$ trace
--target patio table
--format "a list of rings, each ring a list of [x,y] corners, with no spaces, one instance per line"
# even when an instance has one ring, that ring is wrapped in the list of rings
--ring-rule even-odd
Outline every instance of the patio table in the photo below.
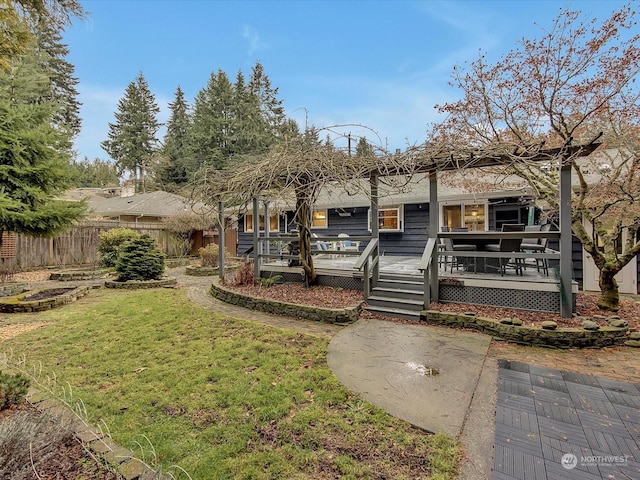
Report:
[[[471,231],[467,232],[438,232],[438,238],[450,238],[455,245],[456,243],[476,246],[476,252],[457,252],[459,256],[475,257],[477,262],[476,268],[480,271],[485,271],[485,262],[499,258],[500,254],[496,252],[491,252],[487,251],[487,246],[498,244],[501,238],[510,239],[526,239],[531,242],[540,238],[559,238],[559,232],[520,231],[516,232],[488,231]],[[520,252],[512,256],[520,258],[527,258],[533,254]]]

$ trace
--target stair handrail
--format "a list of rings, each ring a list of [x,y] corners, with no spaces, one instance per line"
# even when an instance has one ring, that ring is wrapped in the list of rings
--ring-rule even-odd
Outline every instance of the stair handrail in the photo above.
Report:
[[[423,272],[424,294],[423,300],[425,309],[428,309],[431,301],[430,282],[429,282],[431,262],[438,240],[435,236],[428,239],[419,264],[418,269]],[[434,294],[438,294],[434,292]]]
[[[365,300],[367,301],[372,290],[377,284],[379,273],[379,241],[377,238],[373,238],[368,244],[355,263],[354,268],[360,271],[364,270],[363,275],[364,279],[363,294]]]

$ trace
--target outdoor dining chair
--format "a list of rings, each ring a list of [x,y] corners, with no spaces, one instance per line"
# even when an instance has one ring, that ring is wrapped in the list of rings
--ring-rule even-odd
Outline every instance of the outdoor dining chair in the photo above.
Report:
[[[337,238],[343,239],[339,243],[339,249],[343,251],[355,251],[355,252],[359,251],[360,241],[353,241],[349,240],[349,235],[345,233],[340,233]]]
[[[460,269],[458,268],[469,269],[471,265],[471,257],[456,256],[448,257],[445,256],[444,263],[444,269],[446,272],[448,263],[451,263],[451,271],[453,274],[453,268]],[[451,238],[444,238],[443,241],[445,251],[458,251],[462,252],[477,251],[477,247],[475,245],[467,244],[454,244]],[[475,257],[473,257],[473,270],[475,274],[477,270],[477,261]],[[441,228],[443,232],[449,232],[449,227],[445,226]]]
[[[494,264],[487,261],[485,264],[485,273],[487,268],[499,270],[502,277],[505,275],[507,267],[513,267],[517,275],[523,275],[523,263],[521,258],[512,258],[507,255],[498,257],[498,263]],[[486,246],[486,251],[504,253],[509,253],[520,252],[523,238],[501,238],[497,245],[491,244]],[[502,232],[523,232],[525,227],[524,224],[502,224]]]
[[[528,239],[521,244],[521,249],[523,252],[540,253],[545,253],[547,248],[548,238],[539,238],[537,239]],[[538,273],[542,271],[547,277],[549,273],[548,260],[537,258],[535,260]],[[546,225],[528,226],[526,227],[525,231],[533,231],[548,232],[551,228],[551,224],[544,224]]]

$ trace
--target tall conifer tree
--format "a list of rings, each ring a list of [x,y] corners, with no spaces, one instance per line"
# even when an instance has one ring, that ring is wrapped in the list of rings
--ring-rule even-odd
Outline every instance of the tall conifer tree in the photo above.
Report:
[[[49,72],[45,67],[47,63],[47,55],[33,45],[21,58],[14,58],[0,77],[0,243],[3,232],[13,232],[31,235],[51,235],[61,232],[83,216],[86,208],[83,203],[58,201],[56,197],[69,186],[70,172],[70,160],[69,155],[70,135],[68,131],[58,127],[55,120],[60,113],[59,104],[52,99],[54,95]]]
[[[190,124],[189,107],[181,87],[177,86],[174,101],[169,103],[169,107],[171,112],[170,117],[167,123],[167,129],[164,139],[162,150],[163,159],[161,164],[158,169],[156,176],[156,181],[164,190],[172,192],[177,191],[189,181],[187,166],[188,159],[187,136]]]
[[[145,191],[145,179],[146,171],[157,153],[159,147],[156,135],[160,125],[157,119],[159,108],[141,71],[137,78],[127,86],[124,96],[118,103],[118,110],[115,114],[116,123],[109,123],[108,139],[101,143],[102,148],[115,160],[120,172],[129,171],[133,177],[136,191]]]

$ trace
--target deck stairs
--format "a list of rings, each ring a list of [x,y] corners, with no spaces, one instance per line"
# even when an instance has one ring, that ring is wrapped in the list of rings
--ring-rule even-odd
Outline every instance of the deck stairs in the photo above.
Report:
[[[373,290],[367,302],[366,310],[379,315],[414,320],[420,320],[420,312],[424,309],[423,305],[424,297],[424,285],[422,277],[413,275],[387,274],[381,272],[377,285]]]

